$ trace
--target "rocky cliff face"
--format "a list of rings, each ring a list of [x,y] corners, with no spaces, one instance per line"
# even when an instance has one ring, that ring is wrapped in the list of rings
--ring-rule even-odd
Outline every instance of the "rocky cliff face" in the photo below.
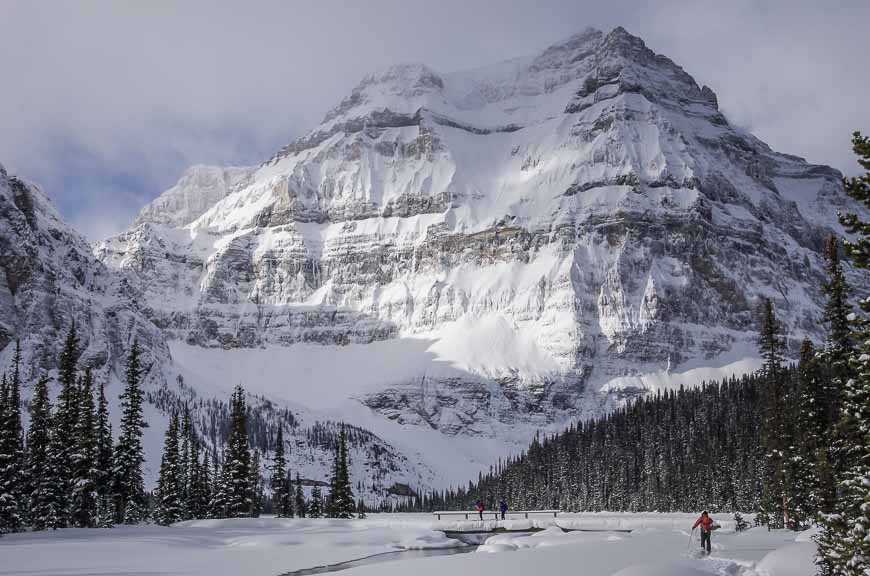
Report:
[[[297,402],[319,384],[397,424],[393,432],[422,428],[446,434],[524,441],[534,430],[601,409],[608,399],[702,376],[753,367],[755,314],[760,298],[770,296],[793,339],[821,337],[822,238],[835,227],[838,208],[856,209],[843,195],[837,171],[776,152],[745,131],[730,125],[718,108],[717,97],[670,60],[649,50],[640,39],[619,28],[607,33],[589,29],[532,57],[467,72],[440,74],[422,65],[401,65],[365,78],[317,127],[253,171],[227,178],[207,191],[181,183],[144,209],[131,230],[97,245],[94,253],[108,266],[122,271],[142,294],[145,313],[169,339],[173,353],[225,364],[238,357],[217,350],[246,350],[262,364],[281,365],[287,357],[306,369],[259,373],[268,390]],[[312,346],[329,347],[335,354],[322,357]]]
[[[160,366],[170,355],[161,333],[138,308],[136,291],[119,275],[96,259],[84,238],[64,223],[47,197],[38,187],[8,174],[0,166],[0,351],[4,368],[15,339],[21,339],[26,379],[33,380],[37,375],[54,370],[60,348],[71,325],[75,321],[83,349],[81,363],[93,368],[99,378],[105,379],[113,372],[118,375],[133,339],[138,339],[143,348],[146,366],[152,366],[146,377],[149,383],[162,381]]]

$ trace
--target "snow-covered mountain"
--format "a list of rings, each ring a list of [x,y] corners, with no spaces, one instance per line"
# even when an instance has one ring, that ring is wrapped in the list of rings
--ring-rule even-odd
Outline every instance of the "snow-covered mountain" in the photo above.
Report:
[[[106,379],[122,365],[133,339],[137,338],[144,349],[144,365],[154,367],[144,376],[150,385],[163,380],[156,366],[161,358],[168,358],[169,352],[162,334],[142,312],[138,305],[139,297],[123,276],[108,268],[92,255],[92,248],[82,236],[65,223],[45,193],[35,185],[11,175],[0,165],[0,307],[0,360],[4,371],[16,338],[21,340],[25,379],[31,380],[56,367],[57,353],[72,323],[76,324],[82,350],[81,363],[93,368],[98,378]]]
[[[838,208],[858,209],[843,195],[838,171],[776,152],[723,117],[713,92],[622,28],[607,33],[588,29],[533,56],[470,71],[440,74],[421,64],[399,65],[365,78],[318,126],[255,169],[195,168],[143,211],[129,230],[94,247],[94,254],[139,292],[142,313],[162,331],[172,357],[163,364],[168,389],[195,391],[199,398],[225,397],[235,382],[306,421],[345,420],[362,426],[407,459],[399,468],[427,483],[460,482],[526,442],[537,429],[559,427],[569,419],[601,411],[628,394],[755,368],[756,309],[761,297],[771,297],[792,338],[821,337],[822,240],[836,225]]]

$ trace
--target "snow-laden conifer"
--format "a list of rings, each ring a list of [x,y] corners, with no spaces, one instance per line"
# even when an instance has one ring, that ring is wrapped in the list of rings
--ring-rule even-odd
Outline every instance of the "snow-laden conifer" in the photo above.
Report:
[[[120,435],[114,454],[113,480],[116,515],[116,523],[134,524],[143,520],[146,515],[144,483],[142,472],[144,457],[142,442],[143,429],[146,425],[143,414],[143,393],[141,387],[141,381],[144,371],[141,362],[141,350],[138,343],[135,339],[128,356],[125,374],[125,386],[120,398],[121,412]]]
[[[181,473],[179,447],[179,420],[176,412],[171,418],[165,436],[156,494],[157,503],[155,510],[155,520],[161,525],[170,525],[183,519],[182,495],[180,491],[181,484],[180,477]]]
[[[237,385],[232,396],[230,406],[230,431],[225,456],[223,470],[226,498],[227,517],[241,517],[250,515],[252,509],[253,489],[251,485],[251,457],[246,426],[247,410],[244,390],[241,385]]]
[[[73,486],[72,513],[73,525],[80,527],[95,527],[98,522],[98,504],[99,500],[98,485],[100,473],[98,469],[99,459],[99,423],[94,400],[92,371],[88,367],[80,379],[78,394],[78,417],[74,425],[75,447],[72,457]]]
[[[16,532],[23,529],[27,512],[26,502],[27,480],[24,443],[21,414],[21,358],[20,343],[16,341],[8,377],[4,372],[0,389],[0,532]]]

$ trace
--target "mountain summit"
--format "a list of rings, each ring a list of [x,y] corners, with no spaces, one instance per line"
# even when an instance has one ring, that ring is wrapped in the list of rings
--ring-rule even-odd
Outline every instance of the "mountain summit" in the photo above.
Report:
[[[861,210],[843,195],[838,171],[774,151],[747,132],[729,124],[711,90],[620,27],[608,33],[588,29],[533,56],[469,71],[440,74],[421,64],[400,65],[367,77],[317,126],[256,169],[198,190],[198,178],[170,190],[142,212],[151,215],[161,206],[183,206],[172,218],[140,218],[130,230],[95,247],[96,255],[144,294],[144,310],[169,340],[174,370],[201,393],[242,380],[256,392],[300,409],[361,422],[403,450],[420,450],[434,470],[449,468],[428,446],[450,446],[450,460],[464,450],[469,461],[525,442],[539,428],[558,427],[571,418],[600,411],[632,394],[755,368],[756,311],[761,298],[771,298],[792,339],[821,338],[822,240],[835,226],[838,208]]]

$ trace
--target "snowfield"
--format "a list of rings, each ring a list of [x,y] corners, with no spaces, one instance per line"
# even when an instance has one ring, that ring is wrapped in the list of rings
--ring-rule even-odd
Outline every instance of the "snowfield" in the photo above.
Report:
[[[466,545],[437,530],[477,530],[495,527],[495,521],[437,521],[429,514],[376,514],[365,520],[289,519],[264,518],[184,522],[168,528],[150,525],[103,530],[68,529],[51,532],[14,534],[0,538],[0,575],[200,575],[272,576],[374,556],[366,564],[343,570],[348,576],[435,575],[493,574],[516,576],[574,573],[584,576],[686,576],[712,574],[735,576],[813,575],[815,546],[809,534],[755,529],[735,534],[726,515],[715,516],[724,527],[714,534],[712,556],[700,557],[697,535],[689,542],[693,514],[587,514],[502,522],[500,527],[517,530],[535,527],[546,529],[533,533],[504,533],[491,536],[474,553],[423,557],[404,551],[453,549],[467,551]],[[558,527],[589,530],[565,532]]]

